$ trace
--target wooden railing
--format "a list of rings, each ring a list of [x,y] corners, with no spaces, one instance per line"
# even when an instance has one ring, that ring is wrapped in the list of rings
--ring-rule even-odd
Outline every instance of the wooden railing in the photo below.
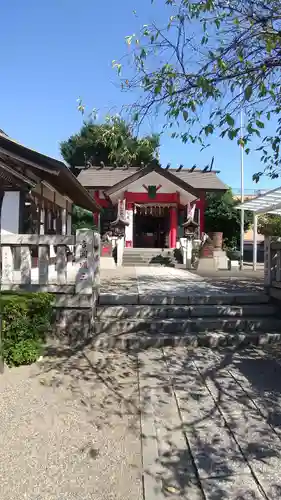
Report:
[[[17,288],[21,288],[33,290],[40,289],[47,291],[58,291],[67,293],[67,290],[71,284],[75,294],[91,295],[99,292],[100,252],[100,235],[89,230],[78,230],[75,236],[58,236],[14,234],[1,236],[2,266],[2,289],[7,290]],[[50,246],[56,247],[55,263],[50,262]],[[32,253],[34,249],[38,258],[37,267],[32,267]],[[73,257],[68,258],[68,248],[73,246],[75,250]],[[19,269],[15,265],[15,253],[19,254]]]

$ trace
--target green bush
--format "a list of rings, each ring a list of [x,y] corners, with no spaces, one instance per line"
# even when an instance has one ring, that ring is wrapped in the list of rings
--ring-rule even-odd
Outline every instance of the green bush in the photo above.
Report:
[[[42,352],[46,336],[51,326],[52,310],[52,305],[53,299],[52,295],[45,293],[1,293],[1,300],[2,322],[3,329],[2,338],[3,339],[2,346],[4,358],[7,364],[16,366],[25,364],[29,364],[37,360]]]

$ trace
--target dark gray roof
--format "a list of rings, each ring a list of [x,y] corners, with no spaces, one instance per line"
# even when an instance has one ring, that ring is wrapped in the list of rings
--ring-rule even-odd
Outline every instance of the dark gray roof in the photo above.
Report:
[[[131,176],[140,169],[134,167],[124,168],[102,167],[92,167],[86,170],[82,170],[78,176],[78,179],[83,186],[87,188],[109,188]],[[196,170],[190,173],[188,168],[177,172],[176,169],[169,169],[170,172],[180,179],[196,189],[202,189],[207,191],[226,190],[227,186],[218,178],[215,171],[209,172],[203,172],[200,170]]]
[[[99,211],[101,208],[86,189],[81,184],[64,163],[33,150],[22,145],[1,132],[0,135],[0,162],[4,165],[1,169],[1,182],[12,183],[21,175],[21,179],[24,183],[28,184],[27,180],[24,180],[23,175],[26,169],[32,171],[37,180],[45,181],[55,188],[59,193],[68,197],[76,204],[92,212]],[[9,179],[7,176],[7,169],[9,169]],[[18,168],[21,171],[16,174]]]

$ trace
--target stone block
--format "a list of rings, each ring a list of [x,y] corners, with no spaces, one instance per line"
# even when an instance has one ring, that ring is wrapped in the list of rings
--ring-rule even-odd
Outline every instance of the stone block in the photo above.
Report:
[[[199,272],[210,271],[214,271],[218,268],[216,268],[216,263],[213,257],[212,258],[206,257],[202,257],[199,259],[197,271]]]
[[[129,294],[115,293],[101,293],[99,297],[99,304],[102,305],[124,305],[122,304],[130,305],[134,305],[138,304],[138,294],[136,293]]]
[[[240,264],[238,260],[229,260],[228,262],[228,266],[229,270],[239,270],[240,268]]]

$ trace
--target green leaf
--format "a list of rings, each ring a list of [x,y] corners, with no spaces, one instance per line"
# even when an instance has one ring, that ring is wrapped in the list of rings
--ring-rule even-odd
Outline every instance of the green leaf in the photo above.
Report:
[[[230,129],[229,131],[228,129],[228,135],[229,139],[233,140],[236,136],[236,134],[234,130]]]
[[[186,122],[188,119],[188,113],[185,109],[182,114],[183,114],[183,118]]]
[[[244,94],[245,99],[248,101],[249,101],[252,95],[253,90],[252,85],[248,85],[245,89]]]
[[[189,101],[188,106],[194,113],[196,109],[196,107],[195,102],[196,101],[193,100]]]
[[[215,20],[215,24],[218,30],[220,27],[221,22],[220,19],[216,18]]]
[[[257,127],[262,128],[264,128],[264,123],[259,120],[256,120],[256,123]]]
[[[235,121],[232,116],[228,113],[227,113],[225,117],[225,120],[228,125],[232,127],[234,126],[235,122]]]
[[[161,93],[162,87],[162,82],[158,82],[155,87],[154,89],[155,95],[157,95]]]
[[[213,133],[214,131],[214,126],[212,124],[208,124],[204,129],[205,135],[207,136]]]

